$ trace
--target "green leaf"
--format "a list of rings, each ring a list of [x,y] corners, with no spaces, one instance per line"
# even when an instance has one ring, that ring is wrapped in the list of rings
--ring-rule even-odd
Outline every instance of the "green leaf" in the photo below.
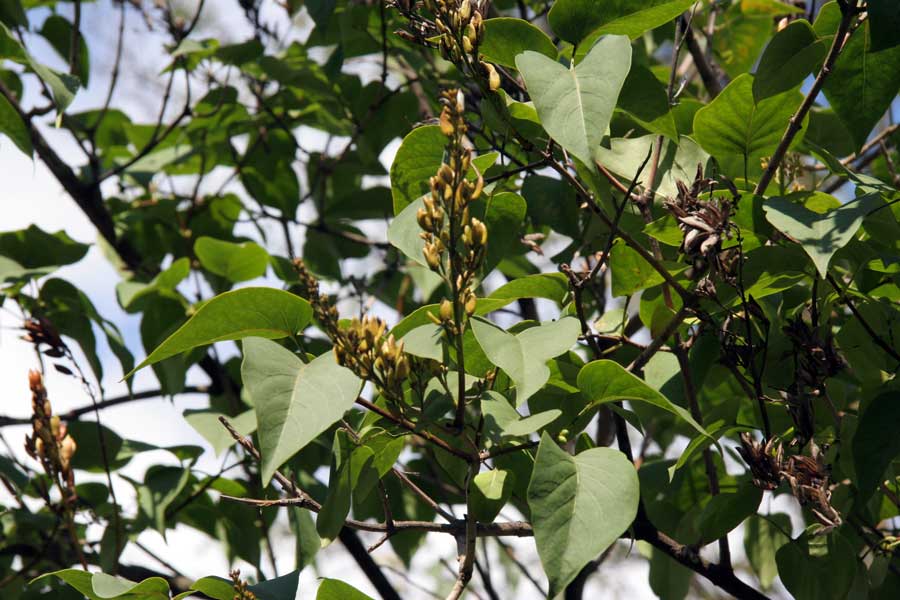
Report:
[[[215,600],[233,600],[234,594],[233,583],[229,580],[214,576],[208,576],[199,579],[192,584],[189,590],[174,597],[173,600],[180,600],[188,598],[194,594],[194,591],[199,592]]]
[[[548,19],[552,28],[560,37],[573,44],[577,44],[590,33],[587,44],[605,34],[618,34],[636,38],[644,32],[657,27],[674,19],[694,3],[690,0],[610,0],[599,4],[593,0],[556,0],[548,15]]]
[[[287,574],[249,586],[249,590],[253,593],[258,600],[295,600],[299,585],[299,571],[295,570]]]
[[[849,130],[857,150],[865,143],[874,126],[883,116],[900,89],[900,45],[880,51],[873,51],[871,31],[873,17],[871,13],[845,44],[823,87],[825,98]],[[841,15],[836,3],[832,2],[823,6],[813,26],[820,36],[829,36],[835,34]]]
[[[30,134],[28,128],[22,118],[16,110],[5,97],[0,96],[0,133],[4,134],[24,153],[30,157],[33,157],[33,151]]]
[[[753,76],[744,73],[735,79],[708,105],[697,112],[694,119],[694,136],[704,150],[717,157],[737,155],[749,158],[771,155],[778,145],[791,117],[804,98],[798,90],[792,90],[769,97],[756,103],[753,94]],[[797,144],[808,119],[808,114],[801,125],[801,132],[791,144]]]
[[[121,577],[108,575],[104,573],[95,573],[92,577],[92,587],[95,594],[100,598],[139,598],[149,600],[153,599],[168,600],[169,596],[169,586],[165,579],[158,577],[147,578],[138,584]]]
[[[45,578],[55,577],[60,579],[91,600],[108,600],[118,598],[130,600],[169,600],[169,584],[160,577],[152,577],[137,584],[121,577],[116,577],[102,573],[93,573],[78,569],[65,569],[41,575],[30,582],[30,585]]]
[[[481,398],[481,407],[485,420],[486,430],[496,433],[498,437],[514,437],[525,436],[540,430],[558,418],[563,412],[557,408],[524,417],[517,412],[507,399],[497,392],[488,389]]]
[[[826,276],[831,259],[838,250],[847,245],[856,234],[865,217],[877,208],[884,206],[879,194],[868,194],[857,198],[823,214],[807,208],[796,200],[808,202],[813,199],[824,196],[838,202],[834,198],[820,192],[798,192],[784,197],[769,198],[763,206],[768,221],[780,231],[801,245],[815,265],[821,278]]]
[[[372,449],[365,446],[356,446],[345,431],[339,429],[334,436],[331,466],[327,496],[317,517],[316,528],[323,547],[329,544],[336,538],[343,527],[351,507],[351,497],[365,497],[370,489],[361,490],[357,487],[369,487],[361,484],[366,480],[373,485],[379,478],[373,467],[374,455]]]
[[[439,362],[443,361],[443,327],[432,323],[415,328],[407,333],[401,338],[404,343],[404,351],[415,356],[432,359]]]
[[[410,204],[429,192],[429,180],[438,170],[442,162],[444,151],[448,138],[441,133],[439,125],[430,125],[413,129],[403,140],[396,154],[390,169],[391,190],[395,215],[399,215]]]
[[[696,422],[687,410],[673,403],[661,393],[653,389],[642,380],[627,371],[618,363],[608,360],[598,360],[589,363],[580,369],[577,379],[577,384],[583,396],[595,407],[608,402],[626,400],[632,402],[644,402],[662,409],[682,419],[702,435],[711,438],[708,432]]]
[[[557,55],[556,47],[547,35],[534,25],[522,19],[506,17],[484,20],[485,35],[478,51],[489,61],[507,67],[516,68],[515,60],[517,55],[529,50],[535,51],[555,60]]]
[[[482,349],[493,364],[502,369],[516,384],[516,402],[520,405],[541,388],[549,380],[550,372],[546,365],[547,361],[569,350],[575,343],[580,333],[580,325],[575,317],[563,317],[557,321],[543,323],[538,326],[529,328],[516,335],[508,333],[489,321],[479,318],[473,318],[471,322],[474,335]]]
[[[417,211],[424,206],[424,198],[420,197],[405,205],[389,224],[387,234],[387,240],[405,255],[418,264],[427,268],[423,255],[424,241],[419,235],[422,231],[417,220]]]
[[[782,513],[763,515],[753,515],[745,522],[744,537],[744,548],[751,566],[759,579],[761,585],[764,590],[770,589],[778,574],[776,559],[777,552],[781,547],[790,542],[791,523],[789,515]]]
[[[900,436],[895,435],[900,427],[900,393],[892,389],[876,396],[866,407],[860,418],[852,443],[854,463],[857,476],[856,486],[863,499],[868,499],[884,479],[887,468],[900,453]]]
[[[262,485],[267,485],[276,469],[339,419],[353,406],[361,387],[361,382],[352,372],[338,365],[332,353],[323,354],[306,365],[292,353],[276,343],[262,338],[251,337],[244,340],[244,358],[241,371],[243,380],[256,410],[262,460]]]
[[[896,32],[900,31],[900,4],[891,0],[867,0],[868,19],[871,25],[871,52],[877,52],[900,45],[900,35]]]
[[[306,327],[312,316],[312,308],[306,300],[287,292],[271,288],[249,287],[223,293],[204,303],[190,319],[161,344],[135,369],[126,375],[126,379],[142,368],[194,348],[220,341],[243,339],[250,336],[277,339],[295,335]]]
[[[801,19],[792,22],[772,38],[762,55],[756,70],[753,82],[753,94],[756,101],[787,91],[801,84],[806,77],[822,62],[828,49],[826,42],[819,39],[808,21]]]
[[[224,277],[232,282],[244,281],[263,276],[266,271],[269,260],[269,255],[264,249],[254,242],[234,243],[203,236],[197,239],[194,245],[194,251],[202,266],[210,272]]]
[[[493,193],[488,199],[485,209],[484,221],[488,231],[488,240],[483,269],[483,276],[487,276],[501,261],[509,256],[514,245],[518,244],[527,208],[525,200],[518,194],[510,192]]]
[[[664,280],[657,270],[652,266],[633,249],[622,243],[616,243],[611,251],[609,260],[611,267],[612,279],[611,292],[614,297],[626,296],[631,295],[639,291],[662,283]]]
[[[31,269],[44,267],[68,265],[80,261],[86,254],[91,246],[83,244],[74,240],[63,230],[51,234],[44,231],[35,225],[31,225],[26,229],[0,233],[0,254],[13,260],[23,267]]]
[[[857,569],[857,556],[854,549],[844,536],[837,532],[833,532],[828,535],[813,535],[806,533],[784,545],[777,551],[776,558],[779,574],[784,585],[796,600],[845,600]]]
[[[513,472],[501,469],[494,469],[482,472],[475,476],[469,488],[469,508],[471,512],[479,522],[492,523],[512,495],[514,487],[515,476]]]
[[[593,167],[594,156],[607,131],[620,91],[631,66],[631,47],[628,38],[623,36],[608,36],[597,42],[579,65],[568,69],[555,61],[537,52],[528,51],[516,57],[516,66],[521,73],[544,128],[559,144],[586,165]]]
[[[696,175],[698,165],[706,165],[709,155],[691,137],[681,136],[677,143],[670,139],[665,141],[661,151],[659,164],[653,184],[654,192],[660,196],[673,196],[677,194],[676,181],[692,181]],[[610,141],[610,148],[600,147],[596,154],[598,162],[624,180],[630,182],[656,142],[657,136],[653,134],[634,138],[615,138]],[[640,179],[646,183],[650,172],[645,168]]]
[[[648,557],[650,563],[649,582],[652,591],[662,600],[683,600],[687,595],[693,575],[692,571],[678,562],[666,553],[653,547],[648,542],[638,542],[640,552]]]
[[[618,100],[618,108],[627,113],[641,125],[649,131],[667,136],[671,140],[678,141],[678,131],[669,104],[666,88],[646,66],[639,64],[632,64],[631,69],[620,93]]]
[[[30,56],[27,57],[32,69],[49,88],[55,105],[60,116],[71,103],[74,99],[75,94],[80,86],[78,78],[71,75],[55,71],[36,61]]]
[[[219,416],[228,416],[212,409],[200,409],[198,410],[185,410],[183,415],[188,424],[212,446],[215,454],[220,455],[236,443],[232,437],[219,420]],[[240,435],[247,436],[257,430],[256,417],[254,410],[248,410],[234,417],[229,417],[229,421]]]
[[[549,582],[548,598],[556,597],[577,575],[581,568],[605,551],[632,523],[637,513],[639,498],[639,483],[635,468],[620,451],[608,448],[597,448],[584,451],[574,457],[563,451],[545,432],[539,445],[527,494],[538,552]]]
[[[68,63],[70,59],[71,47],[73,36],[73,27],[67,19],[59,15],[50,15],[44,22],[39,33],[47,40],[60,57]],[[89,52],[83,36],[79,30],[77,38],[79,48],[78,63],[75,74],[80,80],[85,89],[89,83]]]
[[[321,583],[317,591],[316,600],[373,600],[372,598],[353,587],[339,580],[324,578]]]

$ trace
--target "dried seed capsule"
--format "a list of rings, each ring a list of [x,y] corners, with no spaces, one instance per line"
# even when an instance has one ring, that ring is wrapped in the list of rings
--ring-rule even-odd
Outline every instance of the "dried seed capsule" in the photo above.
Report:
[[[440,305],[440,317],[441,321],[448,321],[452,320],[453,316],[453,309],[452,305],[450,301],[444,298]]]

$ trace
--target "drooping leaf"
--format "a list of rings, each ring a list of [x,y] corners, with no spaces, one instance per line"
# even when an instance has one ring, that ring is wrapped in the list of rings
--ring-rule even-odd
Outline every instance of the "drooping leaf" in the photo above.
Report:
[[[292,353],[276,343],[262,338],[250,337],[244,340],[244,360],[242,366],[242,378],[253,401],[257,419],[262,459],[262,477],[264,486],[268,483],[276,469],[339,419],[354,404],[361,387],[359,379],[351,372],[338,364],[331,353],[324,354],[305,364]]]
[[[522,19],[507,17],[501,17],[484,20],[485,35],[479,49],[488,61],[507,67],[516,68],[515,60],[517,55],[529,50],[538,52],[552,59],[556,58],[557,53],[554,44],[546,34],[534,25]]]
[[[22,118],[16,110],[5,97],[0,96],[0,134],[6,135],[21,151],[30,157],[33,155],[33,149],[30,134],[26,125]]]
[[[475,337],[483,350],[492,363],[502,369],[515,382],[517,391],[516,398],[517,404],[521,404],[542,387],[550,377],[550,371],[545,364],[548,360],[567,351],[574,345],[580,332],[578,321],[572,317],[563,317],[557,321],[545,323],[525,330],[516,335],[507,332],[487,320],[475,317],[471,322]]]
[[[44,22],[41,28],[40,33],[50,44],[60,57],[69,62],[71,54],[71,45],[73,38],[73,28],[71,23],[65,18],[59,15],[50,15]],[[79,30],[77,37],[78,51],[78,63],[74,74],[78,77],[82,85],[86,88],[89,83],[90,62],[88,49],[83,36]]]
[[[608,360],[597,360],[587,364],[579,371],[577,382],[583,396],[594,406],[614,401],[625,400],[633,402],[644,402],[662,409],[682,419],[702,435],[710,437],[707,431],[695,421],[687,410],[673,403],[661,393],[653,389],[642,380],[627,371],[618,363]]]
[[[559,144],[586,165],[592,166],[595,154],[607,130],[621,89],[631,65],[631,44],[626,36],[607,36],[596,43],[580,64],[569,69],[538,52],[528,51],[516,57],[516,66],[523,76],[528,90],[544,128]]]
[[[808,21],[801,19],[792,22],[774,36],[767,46],[758,64],[753,81],[753,94],[757,102],[769,97],[789,90],[801,84],[806,77],[822,62],[828,49],[826,42],[818,37]]]
[[[312,316],[312,309],[307,301],[287,292],[271,288],[249,287],[223,293],[206,302],[187,322],[164,341],[134,370],[125,376],[130,377],[135,371],[196,347],[220,341],[242,339],[250,336],[277,339],[295,335],[308,324]]]
[[[528,504],[531,511],[535,539],[539,555],[550,585],[548,597],[554,598],[575,578],[582,567],[602,553],[629,527],[636,516],[639,498],[639,481],[634,467],[620,451],[609,448],[597,448],[584,451],[573,457],[564,451],[545,433],[538,448],[531,480],[528,489]]]
[[[240,244],[219,240],[204,236],[197,239],[194,245],[194,251],[202,266],[211,273],[222,276],[232,282],[238,282],[253,279],[264,275],[269,261],[269,255],[264,249],[254,242],[245,242]]]
[[[708,105],[697,112],[694,119],[694,137],[704,150],[717,157],[732,155],[745,156],[749,158],[771,155],[781,140],[790,118],[804,98],[798,90],[792,90],[771,96],[758,102],[754,102],[753,87],[753,76],[744,73],[735,79]],[[801,128],[801,133],[796,136],[792,144],[798,143],[808,120],[807,114]]]
[[[797,200],[808,200],[816,195],[828,196],[820,193],[799,192],[788,196],[768,198],[763,207],[767,220],[780,231],[800,244],[813,261],[820,276],[824,278],[827,273],[829,264],[835,253],[849,242],[856,234],[864,218],[874,210],[884,205],[879,194],[869,194],[857,198],[823,214],[807,208]]]

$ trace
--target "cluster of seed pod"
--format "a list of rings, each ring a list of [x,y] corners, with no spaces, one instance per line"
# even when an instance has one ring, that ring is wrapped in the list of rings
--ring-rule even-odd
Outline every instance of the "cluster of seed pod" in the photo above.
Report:
[[[423,253],[429,267],[445,278],[456,295],[455,299],[469,317],[474,313],[476,300],[471,284],[484,259],[488,238],[487,228],[483,222],[471,216],[470,206],[483,192],[484,180],[479,172],[472,181],[466,177],[471,165],[471,152],[463,143],[467,129],[464,117],[465,107],[462,94],[456,90],[449,90],[442,93],[441,102],[443,106],[440,118],[441,131],[449,138],[446,160],[430,180],[431,193],[424,198],[424,206],[417,213],[418,224],[423,230],[420,234],[425,243]],[[440,322],[446,325],[457,320],[452,301],[445,299],[440,308]]]
[[[32,434],[25,437],[25,449],[29,456],[40,461],[47,475],[64,489],[69,498],[74,498],[74,480],[71,461],[77,447],[75,441],[67,432],[66,424],[62,422],[59,417],[52,414],[52,407],[39,372],[32,370],[29,374],[29,383],[32,393]]]
[[[829,468],[824,462],[822,453],[814,445],[811,449],[811,456],[797,454],[785,458],[783,444],[774,437],[764,444],[754,440],[748,433],[741,433],[740,438],[741,444],[737,451],[750,467],[754,485],[764,490],[775,490],[783,480],[789,483],[792,493],[799,503],[810,510],[822,526],[815,534],[820,535],[825,534],[842,524],[842,517],[831,503],[831,489]]]
[[[500,84],[499,74],[493,65],[480,59],[478,49],[484,37],[484,27],[483,14],[487,4],[485,0],[425,0],[425,7],[434,14],[434,26],[439,37],[438,47],[444,58],[456,64],[467,64],[473,69],[480,69],[487,79],[491,90],[496,90]]]
[[[392,334],[385,337],[387,326],[381,318],[365,315],[361,319],[355,316],[347,326],[340,326],[338,311],[332,302],[320,292],[318,281],[306,268],[302,260],[294,260],[294,267],[312,305],[315,317],[333,343],[335,356],[338,363],[354,372],[358,377],[372,382],[391,398],[398,398],[402,393],[402,384],[410,375],[410,357],[403,350],[403,342],[395,340]]]
[[[775,173],[774,181],[785,188],[794,192],[806,189],[802,181],[803,177],[807,174],[801,154],[794,152],[787,152]],[[764,171],[768,168],[770,159],[768,156],[760,160],[761,167]]]
[[[728,252],[723,252],[722,247],[724,239],[731,237],[733,229],[730,219],[734,204],[738,198],[736,189],[732,187],[730,200],[716,197],[701,201],[700,196],[704,191],[712,195],[717,181],[703,177],[702,165],[698,167],[695,179],[690,186],[681,181],[676,182],[678,193],[675,199],[666,201],[664,205],[676,219],[680,228],[684,235],[681,247],[682,252],[698,265],[709,266],[713,272],[730,281],[731,259]],[[711,287],[710,291],[714,296],[715,290],[710,280],[705,287]]]

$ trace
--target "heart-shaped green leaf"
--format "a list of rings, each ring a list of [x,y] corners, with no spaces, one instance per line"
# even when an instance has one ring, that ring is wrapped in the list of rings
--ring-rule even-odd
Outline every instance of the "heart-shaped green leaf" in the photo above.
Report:
[[[241,371],[244,384],[247,388],[256,410],[262,460],[262,481],[267,485],[276,469],[339,419],[353,406],[361,387],[361,382],[351,371],[337,364],[332,353],[324,354],[305,364],[291,352],[274,342],[261,338],[251,337],[243,341],[244,358]]]
[[[597,42],[579,65],[568,68],[538,52],[528,51],[516,57],[516,66],[523,76],[529,93],[545,130],[564,148],[586,165],[593,167],[594,156],[607,130],[622,87],[631,65],[631,44],[626,36],[608,36]]]
[[[542,437],[535,459],[533,472],[527,495],[538,553],[550,584],[548,598],[554,598],[575,578],[582,567],[605,551],[631,524],[636,516],[640,493],[637,473],[633,465],[620,451],[609,448],[597,448],[584,451],[573,457],[564,451],[545,433]]]

